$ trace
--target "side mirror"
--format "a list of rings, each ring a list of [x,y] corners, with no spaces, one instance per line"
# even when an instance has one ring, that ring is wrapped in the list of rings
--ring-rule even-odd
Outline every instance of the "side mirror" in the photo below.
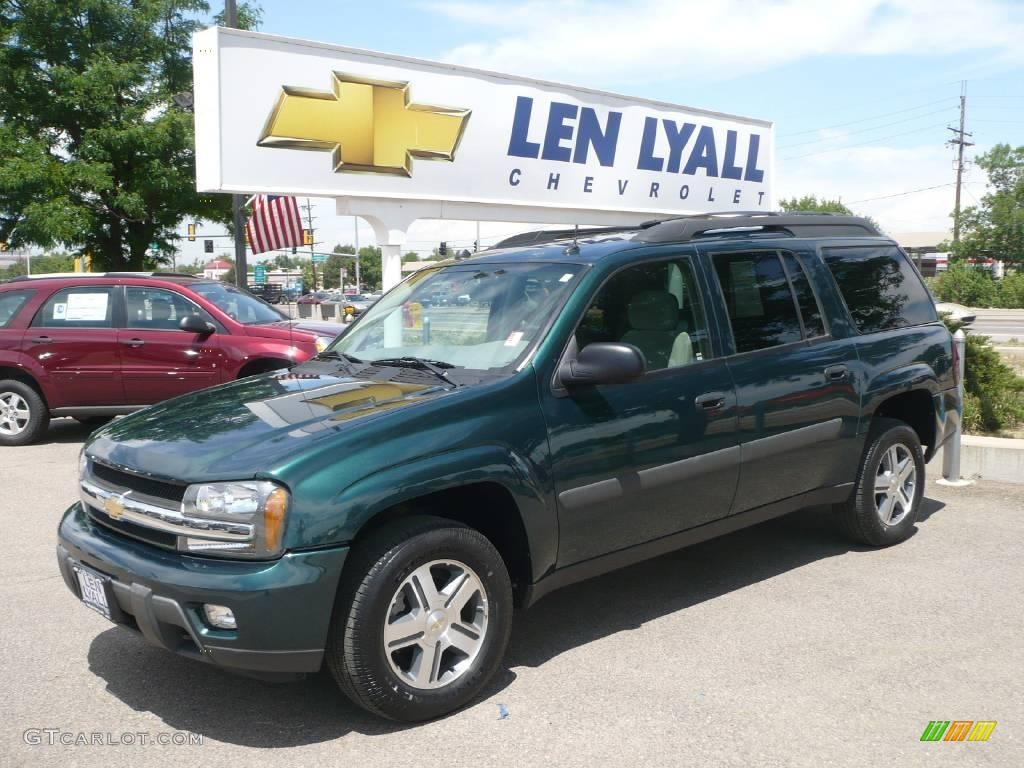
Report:
[[[207,335],[214,333],[217,327],[207,321],[203,320],[201,316],[197,314],[188,314],[183,317],[179,324],[179,328],[183,331],[196,334]]]
[[[643,376],[646,371],[646,361],[639,349],[629,344],[609,342],[589,344],[580,351],[575,359],[569,360],[562,364],[559,371],[559,381],[567,388],[577,387],[587,385],[627,383]]]

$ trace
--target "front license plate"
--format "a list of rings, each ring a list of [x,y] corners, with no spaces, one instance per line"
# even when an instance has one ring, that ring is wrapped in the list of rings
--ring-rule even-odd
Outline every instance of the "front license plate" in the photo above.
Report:
[[[106,577],[102,576],[78,564],[73,564],[73,568],[79,583],[82,601],[88,606],[95,610],[106,618],[111,620],[111,612],[109,604],[106,585],[110,580]]]

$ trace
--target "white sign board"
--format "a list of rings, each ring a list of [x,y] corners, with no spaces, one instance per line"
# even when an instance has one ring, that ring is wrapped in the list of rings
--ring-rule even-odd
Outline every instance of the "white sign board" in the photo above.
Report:
[[[250,32],[213,28],[194,35],[197,188],[204,192],[272,193],[389,201],[442,201],[466,219],[471,211],[481,218],[568,223],[602,218],[610,223],[691,212],[772,209],[773,123],[466,68]]]

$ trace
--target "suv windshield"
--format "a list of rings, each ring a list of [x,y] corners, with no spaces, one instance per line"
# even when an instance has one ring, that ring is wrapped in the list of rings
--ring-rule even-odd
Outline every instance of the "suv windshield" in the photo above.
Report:
[[[547,321],[569,294],[582,267],[575,264],[525,264],[472,266],[468,264],[423,270],[411,276],[367,310],[349,332],[342,335],[330,349],[368,362],[407,357],[415,357],[466,369],[491,370],[504,368],[516,361],[539,336]]]
[[[245,325],[265,324],[287,319],[285,315],[262,300],[233,286],[218,282],[205,282],[189,285],[190,289],[214,304],[231,318]]]

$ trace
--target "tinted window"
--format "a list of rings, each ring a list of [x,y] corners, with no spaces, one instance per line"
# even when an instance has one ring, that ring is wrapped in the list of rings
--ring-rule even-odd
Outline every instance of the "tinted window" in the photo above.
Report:
[[[621,270],[604,284],[587,310],[577,330],[577,345],[581,348],[593,342],[623,342],[633,344],[644,354],[649,371],[681,366],[712,357],[704,314],[696,281],[689,260],[680,260],[640,265]]]
[[[813,338],[826,335],[826,331],[821,310],[801,262],[793,253],[783,252],[782,256],[795,295],[801,312],[806,338]]]
[[[50,297],[33,319],[33,326],[56,328],[112,328],[113,286],[83,286],[61,290]]]
[[[716,254],[713,261],[728,312],[737,353],[776,346],[801,340],[801,329],[793,296],[779,257],[775,252],[764,253]]]
[[[32,294],[32,291],[24,290],[22,291],[11,291],[0,293],[0,328],[6,328],[20,309]]]
[[[203,282],[190,285],[191,290],[208,300],[234,320],[246,325],[271,323],[286,319],[285,315],[274,309],[262,300],[233,286],[218,282]]]
[[[823,249],[823,256],[836,281],[856,326],[862,334],[889,329],[932,322],[937,319],[933,302],[912,266],[897,248],[889,246]]]
[[[126,327],[136,329],[149,329],[178,330],[183,316],[194,314],[199,314],[206,322],[216,322],[208,313],[189,300],[177,293],[162,289],[127,286],[126,291]]]

